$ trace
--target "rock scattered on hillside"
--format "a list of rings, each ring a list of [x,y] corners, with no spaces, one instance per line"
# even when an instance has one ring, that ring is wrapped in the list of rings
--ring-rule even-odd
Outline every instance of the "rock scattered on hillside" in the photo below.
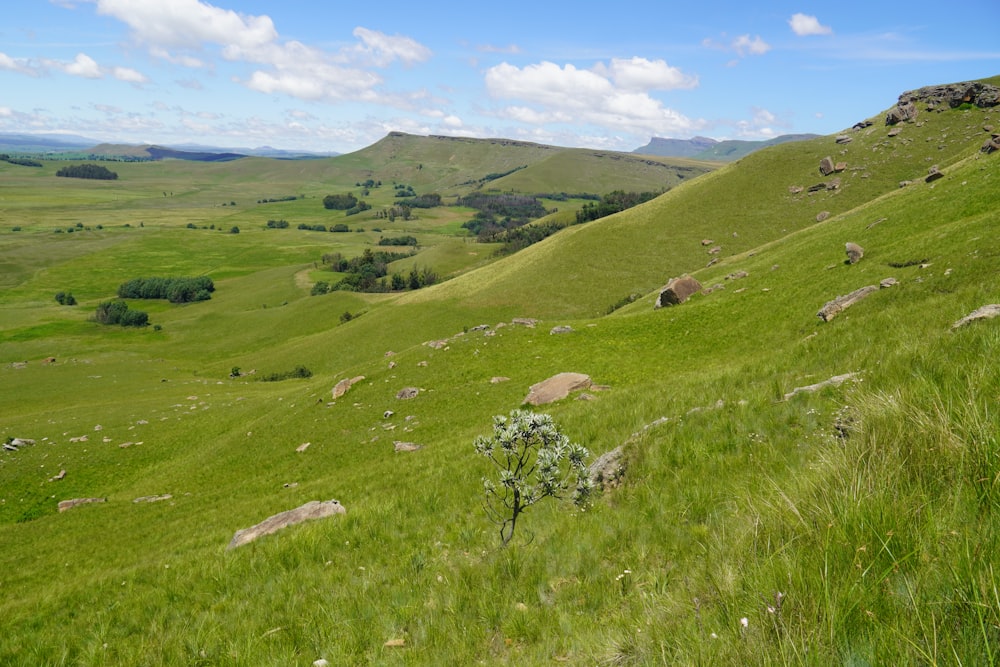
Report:
[[[412,452],[420,450],[423,446],[419,444],[411,442],[399,441],[394,441],[394,449],[396,453],[403,452]]]
[[[1000,133],[996,134],[993,134],[990,139],[987,139],[981,147],[981,151],[987,154],[992,153],[996,151],[1000,151]]]
[[[589,465],[590,478],[596,486],[602,490],[619,486],[622,482],[626,469],[623,446],[619,446],[614,449],[604,453]]]
[[[956,108],[964,104],[972,104],[980,108],[988,108],[1000,104],[1000,89],[996,86],[979,82],[962,82],[957,83],[923,87],[919,89],[904,92],[899,98],[899,104],[918,102],[926,103],[928,110],[945,110],[949,108]]]
[[[136,498],[131,501],[136,504],[143,503],[150,503],[159,502],[172,499],[172,494],[162,494],[158,495],[145,496]]]
[[[863,258],[864,254],[864,249],[859,245],[852,242],[845,243],[845,250],[848,258],[847,261],[848,264],[855,264]]]
[[[504,376],[495,376],[490,379],[490,384],[498,384],[509,381],[511,378]]]
[[[885,120],[885,125],[895,125],[901,122],[912,120],[916,118],[918,112],[916,106],[908,98],[904,100],[904,96],[900,96],[899,101],[896,106],[887,113]]]
[[[334,401],[346,394],[353,385],[365,379],[365,376],[357,376],[349,379],[342,379],[336,384],[332,390],[332,397]]]
[[[296,447],[296,452],[298,453],[302,453],[306,451],[311,445],[311,442],[305,442]]]
[[[817,312],[817,316],[825,322],[827,322],[833,319],[844,310],[878,290],[895,284],[895,282],[889,283],[884,280],[878,285],[869,285],[858,289],[846,295],[839,296],[828,302]]]
[[[819,170],[823,176],[827,176],[835,172],[835,164],[830,156],[826,156],[820,161]]]
[[[22,447],[36,444],[34,439],[16,437],[7,442],[2,445],[3,450],[14,452],[18,451]]]
[[[64,512],[75,507],[86,504],[95,503],[102,503],[106,502],[106,498],[74,498],[76,499],[63,500],[58,503],[58,512]]]
[[[538,324],[539,320],[531,318],[512,318],[512,324],[524,326],[528,328],[534,328]]]
[[[414,398],[418,395],[420,391],[419,388],[413,387],[405,387],[397,393],[396,398],[402,400],[406,400]]]
[[[572,327],[568,325],[562,325],[554,327],[550,330],[550,335],[563,334],[571,333],[574,331]]]
[[[831,215],[830,211],[822,211],[815,216],[816,222],[821,222],[827,219]]]
[[[991,319],[1000,315],[1000,304],[990,304],[981,307],[964,317],[954,323],[951,328],[954,330],[962,327],[972,322],[985,319]]]
[[[307,521],[345,514],[346,510],[338,501],[333,499],[326,501],[311,501],[297,508],[276,514],[253,526],[236,531],[231,541],[227,547],[228,550],[244,545],[266,535],[272,534],[286,527]]]
[[[59,473],[48,480],[50,482],[60,481],[65,478],[67,472],[65,469],[61,469]]]
[[[840,144],[846,144],[850,143],[853,139],[850,135],[842,134],[835,137],[835,143]]]
[[[523,402],[524,403],[536,406],[547,404],[560,400],[568,396],[572,392],[591,388],[592,384],[591,378],[587,375],[573,372],[563,372],[530,386],[529,392]]]
[[[845,374],[834,376],[824,381],[810,385],[795,388],[790,392],[784,394],[784,400],[788,400],[799,393],[811,393],[830,386],[838,386],[849,380],[853,380],[857,375],[857,373],[851,372]]]
[[[940,171],[938,165],[934,165],[928,169],[928,174],[925,178],[925,182],[929,183],[944,177],[944,174]]]
[[[666,306],[678,305],[685,302],[694,294],[701,291],[702,287],[701,283],[693,277],[687,275],[671,279],[661,290],[655,303],[654,308],[658,308]]]

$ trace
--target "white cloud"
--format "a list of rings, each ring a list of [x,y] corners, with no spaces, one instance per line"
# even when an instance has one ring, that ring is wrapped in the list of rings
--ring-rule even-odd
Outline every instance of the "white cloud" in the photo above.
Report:
[[[413,39],[399,35],[391,36],[361,27],[356,27],[352,34],[362,42],[355,50],[370,57],[375,65],[385,67],[397,60],[409,65],[425,61],[432,55],[430,50]]]
[[[101,69],[97,63],[90,57],[83,53],[79,53],[73,62],[61,64],[60,68],[68,74],[85,78],[95,79],[103,77]]]
[[[646,88],[661,88],[696,85],[696,79],[685,77],[663,63],[633,59],[612,61],[610,65],[600,64],[591,69],[579,69],[570,63],[562,67],[550,62],[543,62],[521,68],[503,63],[487,70],[485,77],[486,88],[495,99],[518,101],[501,111],[501,115],[515,121],[533,125],[570,123],[580,125],[592,125],[640,134],[686,133],[702,124],[670,109],[641,89],[640,84],[646,84]]]
[[[634,57],[630,59],[613,59],[609,66],[599,63],[594,67],[594,71],[611,79],[615,84],[624,89],[631,90],[657,90],[690,89],[697,87],[699,83],[697,76],[685,75],[680,69],[670,66],[663,59],[653,61],[639,57]]]
[[[220,8],[195,0],[97,0],[98,13],[111,16],[129,25],[136,39],[151,46],[183,48],[196,48],[205,42],[222,45],[236,45],[247,49],[262,46],[275,40],[278,35],[269,16],[251,16]]]
[[[23,58],[13,58],[0,51],[0,70],[7,70],[12,71],[30,76],[38,76],[43,73],[38,66]]]
[[[800,36],[819,35],[824,35],[833,33],[832,28],[822,25],[815,16],[800,13],[796,13],[789,19],[788,23],[795,34]]]
[[[759,35],[751,39],[749,34],[738,36],[732,43],[732,47],[741,57],[747,55],[762,55],[771,50],[771,46],[761,39]]]
[[[136,84],[142,84],[148,81],[147,77],[141,73],[133,69],[124,67],[114,67],[111,72],[115,78],[121,81]]]

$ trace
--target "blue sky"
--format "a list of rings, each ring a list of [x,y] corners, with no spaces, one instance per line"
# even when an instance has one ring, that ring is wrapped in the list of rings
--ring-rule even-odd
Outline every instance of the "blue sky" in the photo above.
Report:
[[[8,0],[0,12],[0,132],[71,133],[106,141],[170,144],[186,143],[348,152],[368,146],[394,130],[420,134],[511,138],[557,145],[633,151],[652,137],[758,139],[790,133],[834,133],[890,106],[908,88],[1000,75],[1000,3],[996,0],[819,3],[811,1],[755,3],[690,0],[685,2],[504,0],[486,3],[303,0]]]

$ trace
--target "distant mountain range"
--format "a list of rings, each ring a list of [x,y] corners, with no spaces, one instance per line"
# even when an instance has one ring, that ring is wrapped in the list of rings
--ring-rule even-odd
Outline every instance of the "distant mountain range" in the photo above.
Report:
[[[219,147],[196,144],[182,144],[167,146],[103,143],[98,140],[71,134],[30,134],[0,133],[0,152],[27,153],[65,153],[131,157],[144,157],[155,160],[168,158],[201,161],[224,161],[250,156],[284,159],[301,159],[331,157],[340,154],[335,152],[321,152],[286,150],[265,146],[254,148]]]
[[[688,139],[677,139],[653,137],[647,145],[634,150],[635,153],[668,157],[683,157],[697,159],[719,161],[734,161],[757,150],[782,143],[811,139],[820,135],[812,134],[789,134],[762,141],[728,140],[720,141],[711,138],[698,136]]]

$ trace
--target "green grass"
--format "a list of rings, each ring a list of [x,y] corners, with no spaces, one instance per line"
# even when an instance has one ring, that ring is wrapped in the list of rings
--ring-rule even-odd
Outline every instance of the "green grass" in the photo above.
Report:
[[[1000,301],[996,157],[977,154],[982,126],[997,112],[972,110],[931,114],[904,128],[906,154],[887,161],[882,131],[855,135],[841,189],[800,197],[787,186],[812,184],[820,157],[841,148],[830,137],[767,149],[674,189],[635,210],[566,230],[511,257],[486,263],[490,249],[444,232],[453,219],[421,219],[419,265],[430,258],[451,281],[406,295],[308,294],[322,251],[360,252],[378,233],[320,234],[243,225],[241,235],[185,227],[184,207],[160,210],[148,197],[176,165],[129,165],[151,185],[119,184],[133,199],[113,214],[123,220],[141,204],[156,223],[54,236],[44,215],[29,230],[0,233],[0,259],[13,267],[0,302],[0,436],[35,437],[37,445],[0,456],[0,606],[7,631],[0,634],[0,663],[15,665],[309,664],[322,656],[334,664],[991,664],[1000,645],[998,503],[997,324],[986,320],[952,332],[952,323],[981,305]],[[484,465],[471,441],[525,399],[529,385],[560,371],[585,372],[607,389],[545,407],[568,436],[598,454],[623,445],[628,466],[624,482],[581,513],[555,501],[530,508],[511,547],[502,549],[480,506]],[[212,275],[217,288],[210,301],[181,306],[142,304],[162,331],[109,329],[87,321],[94,304],[135,274]],[[234,531],[312,499],[342,501],[347,516],[297,526],[230,552],[225,549]],[[256,180],[289,168],[261,160],[208,166],[203,178],[249,194],[262,182],[276,183],[275,194],[310,190],[311,171],[287,182]],[[391,136],[371,149],[417,165],[429,184],[455,179],[451,167],[438,169],[441,144]],[[652,309],[657,287],[684,271],[719,289],[674,308]],[[828,299],[890,276],[899,280],[824,324],[815,314]],[[4,182],[4,205],[20,211],[45,200],[45,178],[25,176],[14,195]],[[491,145],[456,155],[489,174],[524,159]],[[301,364],[314,376],[277,382],[227,377],[232,366],[279,374]],[[785,393],[849,371],[856,381],[783,400]],[[897,181],[919,176],[931,156],[947,177],[899,189]],[[175,171],[168,177],[198,208],[220,194],[200,194]],[[57,513],[58,499],[93,496],[108,501]],[[340,378],[366,377],[335,403],[329,391]],[[860,264],[844,264],[847,240],[866,248]],[[82,305],[62,308],[52,298],[57,290],[73,291]],[[343,156],[355,181],[371,155]],[[645,296],[605,317],[607,307],[632,291]],[[723,246],[719,262],[707,268],[706,237]],[[395,453],[396,439],[424,445],[417,453]],[[95,203],[106,195],[80,187],[79,201]],[[541,318],[536,328],[508,324],[521,315]],[[135,498],[168,493],[171,500],[136,504]],[[414,399],[396,399],[400,388],[420,387]],[[570,324],[573,333],[550,335],[556,324]],[[309,199],[287,203],[304,216]],[[448,338],[441,350],[423,343]]]

